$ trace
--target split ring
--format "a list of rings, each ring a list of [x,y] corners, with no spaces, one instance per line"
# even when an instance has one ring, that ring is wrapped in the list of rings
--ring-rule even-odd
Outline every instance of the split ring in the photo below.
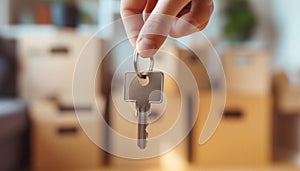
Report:
[[[136,73],[139,78],[144,79],[145,79],[147,75],[146,74],[139,71],[138,62],[138,60],[139,54],[137,50],[135,50],[134,55],[134,68]],[[150,57],[150,64],[148,72],[152,72],[154,67],[154,58],[152,57]]]

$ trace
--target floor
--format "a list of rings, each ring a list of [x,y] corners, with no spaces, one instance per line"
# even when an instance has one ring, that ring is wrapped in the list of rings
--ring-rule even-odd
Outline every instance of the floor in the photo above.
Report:
[[[254,171],[252,170],[259,171],[300,171],[300,167],[298,164],[298,166],[294,164],[290,163],[276,163],[271,165],[265,166],[238,166],[232,167],[228,166],[224,167],[209,167],[193,166],[189,166],[184,169],[178,169],[178,171],[197,171],[201,170],[206,171]],[[132,165],[132,167],[120,168],[109,167],[96,169],[88,170],[77,170],[80,171],[121,171],[125,170],[136,171],[140,170],[147,171],[167,171],[171,170],[167,168],[156,168],[158,169],[152,168],[146,168],[142,169],[138,168],[134,168]],[[170,169],[173,171],[175,169]],[[177,170],[176,168],[175,171]]]

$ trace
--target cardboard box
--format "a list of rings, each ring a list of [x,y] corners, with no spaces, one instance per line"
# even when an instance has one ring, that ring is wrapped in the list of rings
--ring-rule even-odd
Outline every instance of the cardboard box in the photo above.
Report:
[[[88,46],[86,45],[91,37],[87,36],[83,36],[75,32],[61,31],[63,32],[56,31],[43,35],[22,35],[18,41],[18,52],[20,69],[18,75],[18,87],[21,98],[29,100],[37,98],[45,98],[62,95],[72,98],[72,82],[76,65],[80,56],[85,57],[85,60],[81,60],[86,67],[82,73],[81,71],[79,76],[83,83],[76,83],[76,86],[83,89],[83,95],[88,94],[87,91],[93,91],[93,88],[87,87],[86,80],[89,79],[95,80],[95,72],[98,67],[98,62],[101,51],[101,41],[96,39],[90,41]],[[81,55],[83,47],[86,50]],[[94,90],[100,89],[98,88]]]
[[[208,142],[202,145],[199,144],[199,138],[210,109],[211,101],[211,97],[210,92],[201,92],[200,109],[197,121],[193,131],[193,158],[195,163],[201,165],[245,165],[266,164],[271,161],[272,137],[272,101],[270,96],[250,96],[229,94],[227,100],[223,117],[215,133]]]
[[[270,93],[271,87],[271,63],[269,54],[264,50],[260,50],[242,47],[238,47],[234,48],[229,48],[223,55],[222,61],[226,78],[227,84],[227,88],[229,93],[239,93],[249,95],[266,95]]]
[[[277,111],[281,114],[289,114],[287,115],[293,114],[291,115],[297,114],[295,115],[300,114],[300,82],[293,83],[289,78],[287,74],[283,72],[279,72],[274,75],[274,83],[276,99],[276,107]],[[300,77],[300,72],[299,74],[299,79]]]
[[[101,141],[102,135],[103,135],[101,125],[97,113],[88,110],[80,112],[80,123],[74,111],[67,109],[59,110],[55,103],[47,101],[34,101],[30,107],[30,119],[32,124],[31,133],[31,149],[32,161],[31,165],[33,170],[37,171],[58,170],[90,169],[96,168],[100,166],[103,159],[103,151],[93,142]],[[89,125],[83,130],[80,124]],[[86,131],[90,137],[92,137],[93,141],[87,136]]]
[[[209,58],[209,54],[208,50],[203,50],[203,57],[200,59],[204,59],[206,60],[202,61],[191,51],[186,49],[181,49],[183,50],[179,50],[179,58],[188,68],[192,73],[197,83],[199,91],[200,90],[205,90],[210,89],[210,82],[207,71],[207,67]],[[179,76],[179,78],[182,77],[186,77],[186,75],[184,75],[179,72],[178,72]],[[179,71],[180,71],[183,66],[182,67],[182,63],[179,63]]]

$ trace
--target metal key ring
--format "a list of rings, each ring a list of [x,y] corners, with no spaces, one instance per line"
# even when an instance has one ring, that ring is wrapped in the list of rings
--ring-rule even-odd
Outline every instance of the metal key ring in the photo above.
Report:
[[[141,73],[139,70],[138,65],[138,60],[139,54],[137,50],[135,50],[134,55],[134,68],[136,73],[139,78],[143,79],[147,78],[146,77],[145,73]],[[148,72],[149,72],[153,71],[154,65],[154,58],[152,57],[150,57],[150,66]]]

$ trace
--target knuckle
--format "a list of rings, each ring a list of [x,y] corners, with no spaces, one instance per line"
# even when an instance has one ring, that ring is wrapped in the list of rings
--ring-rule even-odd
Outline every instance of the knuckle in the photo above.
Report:
[[[178,38],[182,37],[181,34],[172,32],[171,31],[169,35],[174,38]]]
[[[197,27],[202,24],[203,20],[204,19],[200,16],[194,16],[190,18],[186,21],[189,23],[196,27]]]

